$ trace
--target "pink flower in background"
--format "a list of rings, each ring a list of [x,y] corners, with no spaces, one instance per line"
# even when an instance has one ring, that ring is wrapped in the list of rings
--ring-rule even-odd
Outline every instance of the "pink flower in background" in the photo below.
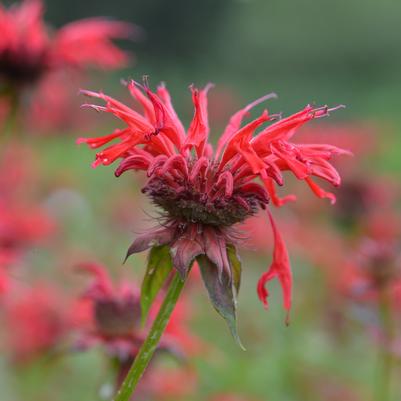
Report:
[[[97,263],[82,263],[78,266],[79,270],[86,272],[93,276],[93,281],[83,294],[81,307],[89,309],[88,317],[81,328],[82,335],[76,344],[77,348],[86,348],[99,344],[103,344],[110,355],[116,356],[123,361],[135,357],[145,337],[146,333],[141,325],[141,311],[139,295],[139,290],[133,282],[124,280],[117,285],[113,284],[105,268]],[[185,354],[195,352],[201,348],[199,340],[191,335],[188,331],[187,323],[190,315],[188,308],[183,302],[179,302],[173,314],[159,347],[163,349]],[[157,301],[151,313],[151,318],[160,305]]]
[[[29,248],[39,243],[50,235],[54,230],[54,223],[44,211],[37,207],[26,204],[16,204],[0,198],[0,257],[3,261],[7,260],[11,263],[15,262]]]
[[[49,72],[70,67],[82,69],[91,66],[109,69],[121,67],[127,63],[128,55],[112,43],[112,39],[128,38],[136,34],[136,28],[130,24],[98,18],[89,19],[70,23],[53,34],[49,34],[48,30],[43,20],[43,4],[41,0],[24,0],[19,6],[15,5],[7,10],[0,4],[0,30],[2,34],[0,38],[0,76],[8,84],[19,86],[27,84],[32,84],[43,78]]]
[[[222,394],[217,394],[208,399],[210,401],[256,401],[256,398],[245,396],[239,394],[231,393],[220,393]]]
[[[133,282],[122,280],[118,285],[113,284],[105,268],[97,263],[81,263],[78,267],[80,271],[86,272],[93,276],[93,280],[84,293],[75,310],[85,310],[84,319],[80,318],[80,324],[75,326],[79,336],[74,348],[79,351],[98,345],[104,346],[108,356],[118,361],[117,385],[121,384],[130,366],[146,336],[147,326],[143,327],[141,323],[141,309],[138,289]],[[194,371],[186,366],[177,365],[176,367],[167,369],[154,363],[145,375],[145,379],[139,390],[139,394],[157,395],[163,399],[170,396],[178,397],[184,394],[190,394],[196,383],[196,375]],[[158,353],[164,351],[184,360],[187,356],[198,352],[203,346],[198,338],[191,335],[188,329],[189,309],[189,302],[182,301],[178,303],[160,343],[158,349]],[[161,303],[157,301],[150,314],[152,319]],[[186,383],[182,383],[183,379]]]
[[[284,184],[283,172],[288,171],[307,184],[319,198],[328,198],[334,204],[334,195],[322,189],[312,178],[318,177],[337,187],[340,183],[340,176],[329,161],[335,155],[349,153],[332,145],[297,144],[291,140],[299,127],[314,119],[326,116],[332,110],[327,107],[315,108],[309,105],[299,112],[282,119],[265,111],[258,117],[243,125],[243,120],[253,107],[276,95],[270,94],[255,101],[233,115],[219,140],[215,152],[208,141],[209,131],[207,97],[211,84],[200,90],[191,87],[192,96],[195,112],[189,128],[185,130],[172,105],[169,93],[164,86],[159,86],[156,92],[152,92],[147,85],[143,86],[131,80],[127,86],[134,98],[142,105],[143,114],[102,93],[83,91],[86,96],[103,100],[106,106],[85,105],[96,110],[111,113],[126,124],[126,128],[116,130],[111,134],[101,137],[78,139],[77,143],[86,143],[92,150],[113,143],[97,153],[93,167],[110,164],[121,158],[115,173],[117,177],[127,170],[141,170],[146,172],[148,180],[142,191],[162,210],[162,225],[137,238],[129,248],[127,256],[155,246],[168,245],[173,264],[182,277],[186,276],[193,260],[197,257],[205,283],[215,307],[226,317],[233,314],[234,307],[232,288],[239,286],[238,261],[234,250],[240,235],[233,226],[256,213],[260,208],[266,209],[269,201],[278,206],[295,199],[292,194],[279,199],[275,188]],[[273,229],[274,243],[273,263],[259,281],[258,292],[260,298],[266,306],[268,293],[265,287],[268,281],[278,277],[283,290],[285,310],[289,311],[291,304],[292,278],[288,255],[281,235],[269,211],[268,216]],[[223,292],[231,310],[221,311],[218,291]],[[279,119],[272,124],[265,127],[268,122]],[[262,183],[254,182],[258,177]]]
[[[0,296],[1,296],[6,293],[6,292],[8,288],[8,277],[6,272],[3,266],[4,265],[4,261],[2,260],[3,256],[0,252]]]
[[[4,310],[4,323],[7,328],[5,342],[7,352],[10,352],[12,358],[19,363],[26,363],[33,359],[56,351],[61,345],[69,328],[68,315],[65,301],[58,290],[46,284],[38,283],[29,288],[16,288],[12,291],[7,293],[5,298],[2,303]]]
[[[357,248],[348,260],[339,277],[340,287],[346,294],[346,295],[359,302],[377,302],[383,291],[390,295],[396,306],[399,301],[399,290],[401,287],[401,259],[400,242],[397,236],[391,240],[388,238],[376,238],[362,237]]]
[[[78,266],[80,270],[90,273],[94,278],[91,284],[85,292],[82,299],[83,304],[89,305],[89,310],[88,323],[76,345],[80,349],[85,349],[100,343],[106,346],[107,352],[118,357],[122,360],[126,360],[135,356],[140,346],[143,339],[143,334],[140,328],[140,314],[139,293],[137,288],[133,287],[131,283],[123,282],[119,287],[115,287],[106,271],[102,266],[95,263],[83,263]]]
[[[141,35],[140,29],[133,24],[101,18],[92,18],[69,23],[57,31],[48,29],[43,19],[44,6],[42,0],[24,0],[19,4],[15,4],[7,9],[0,3],[0,92],[7,105],[0,105],[0,126],[3,120],[2,115],[8,111],[4,118],[10,117],[18,111],[17,119],[26,123],[26,130],[50,131],[55,129],[64,130],[73,127],[86,125],[84,119],[77,117],[75,111],[76,88],[80,86],[85,71],[90,67],[110,70],[123,67],[133,61],[133,57],[112,42],[116,39],[135,39]],[[21,106],[28,105],[26,113],[21,114]]]

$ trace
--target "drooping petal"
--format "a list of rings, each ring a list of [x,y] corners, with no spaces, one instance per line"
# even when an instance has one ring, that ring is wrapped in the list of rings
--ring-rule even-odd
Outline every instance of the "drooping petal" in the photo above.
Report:
[[[133,155],[128,157],[123,159],[123,160],[118,167],[115,172],[115,176],[118,177],[123,173],[128,170],[140,170],[147,171],[153,159],[150,155],[147,158],[145,155],[139,154],[135,154]]]
[[[269,210],[268,214],[274,237],[274,243],[273,260],[269,268],[261,277],[258,282],[257,291],[260,299],[267,308],[268,306],[268,299],[269,293],[265,285],[271,280],[275,278],[279,280],[282,290],[284,307],[287,312],[287,323],[288,321],[288,314],[291,308],[292,298],[292,275],[288,253],[284,242]]]

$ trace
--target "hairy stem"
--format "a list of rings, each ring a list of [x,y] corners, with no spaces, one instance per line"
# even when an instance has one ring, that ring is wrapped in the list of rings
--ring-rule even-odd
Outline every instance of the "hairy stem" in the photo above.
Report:
[[[156,349],[160,339],[169,321],[170,316],[174,309],[185,282],[180,277],[176,272],[172,280],[163,303],[145,341],[144,342],[116,396],[115,395],[114,401],[128,401],[131,396],[150,361]]]

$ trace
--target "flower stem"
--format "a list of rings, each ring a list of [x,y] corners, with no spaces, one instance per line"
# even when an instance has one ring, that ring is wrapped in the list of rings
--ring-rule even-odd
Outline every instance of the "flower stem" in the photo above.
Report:
[[[379,294],[379,314],[381,322],[381,328],[383,335],[382,341],[379,345],[378,376],[376,385],[375,398],[376,401],[389,401],[391,398],[391,379],[394,360],[391,349],[393,338],[393,324],[391,306],[388,292],[384,287]]]
[[[113,401],[128,401],[131,396],[150,361],[156,349],[160,339],[168,323],[170,316],[173,311],[180,294],[184,286],[185,280],[184,282],[176,272],[167,291],[165,299],[151,328],[147,337],[137,355],[127,375]]]

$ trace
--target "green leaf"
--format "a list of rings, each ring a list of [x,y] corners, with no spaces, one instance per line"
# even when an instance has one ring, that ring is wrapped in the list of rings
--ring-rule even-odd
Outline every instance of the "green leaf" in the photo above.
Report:
[[[168,246],[155,246],[150,250],[147,268],[141,287],[141,316],[142,324],[145,324],[149,311],[156,297],[166,280],[173,267],[173,266]]]
[[[215,309],[225,320],[235,340],[242,349],[245,349],[242,344],[237,332],[236,311],[236,300],[234,295],[232,282],[225,271],[219,281],[217,266],[204,255],[196,257],[199,264],[202,277],[210,299]]]
[[[234,287],[236,291],[236,295],[238,295],[240,287],[241,282],[242,264],[240,259],[237,253],[236,249],[234,245],[229,244],[228,246],[227,244],[227,254],[231,268],[232,275]]]

